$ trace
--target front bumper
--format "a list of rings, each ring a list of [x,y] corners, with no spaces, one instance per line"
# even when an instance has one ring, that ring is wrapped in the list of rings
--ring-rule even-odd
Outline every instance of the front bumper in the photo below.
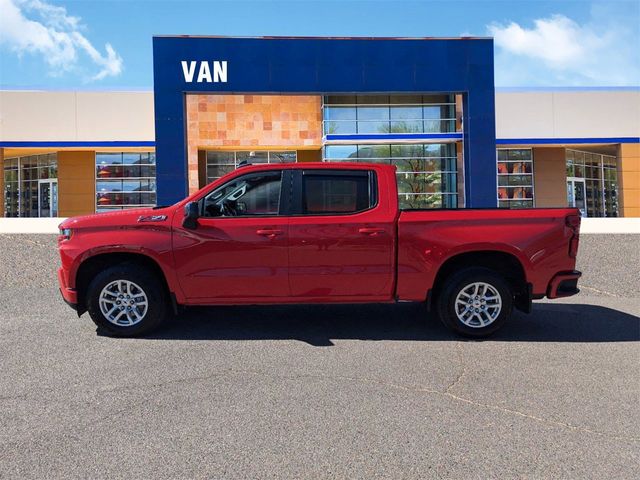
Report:
[[[76,290],[68,287],[66,272],[63,268],[60,268],[57,273],[59,285],[59,289],[62,296],[65,302],[75,310],[78,311],[78,296]]]
[[[77,311],[78,310],[77,299],[76,301],[72,300],[73,296],[69,295],[70,292],[66,292],[61,289],[59,289],[59,290],[64,301],[73,309]]]
[[[555,275],[550,282],[547,289],[547,297],[550,299],[566,297],[574,295],[580,291],[577,287],[578,281],[582,274],[578,271],[574,270],[569,272],[561,272]]]

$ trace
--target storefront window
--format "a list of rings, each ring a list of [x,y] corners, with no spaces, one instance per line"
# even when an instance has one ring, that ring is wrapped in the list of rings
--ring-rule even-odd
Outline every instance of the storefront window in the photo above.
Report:
[[[458,204],[458,182],[456,144],[388,144],[326,145],[324,149],[324,161],[335,162],[345,162],[353,161],[357,162],[378,163],[395,165],[397,169],[397,178],[400,209],[449,208],[455,208]]]
[[[502,208],[532,208],[534,204],[533,169],[533,158],[531,149],[498,149],[497,154],[497,177],[498,206]]]
[[[454,95],[367,95],[363,96],[325,96],[323,106],[324,134],[364,134],[417,133],[447,133],[456,131],[456,108]]]
[[[4,187],[5,217],[24,217],[57,216],[57,157],[55,153],[36,155],[4,159]]]
[[[148,207],[156,205],[155,153],[151,152],[96,152],[96,212],[102,212],[139,207]]]
[[[236,169],[241,162],[245,162],[253,164],[264,163],[295,163],[297,159],[296,151],[206,151],[206,168],[207,184]]]
[[[567,188],[570,206],[581,208],[583,215],[590,217],[615,217],[619,216],[618,193],[617,164],[617,157],[578,150],[566,149]],[[584,189],[584,205],[575,203],[580,199],[570,193],[577,189]]]

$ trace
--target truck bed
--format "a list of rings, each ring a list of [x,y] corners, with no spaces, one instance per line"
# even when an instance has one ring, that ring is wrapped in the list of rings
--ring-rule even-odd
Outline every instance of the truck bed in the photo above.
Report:
[[[522,266],[534,297],[544,296],[553,277],[558,271],[573,271],[576,262],[567,255],[567,247],[574,232],[566,224],[566,216],[580,214],[576,208],[523,209],[513,210],[494,208],[495,209],[405,210],[400,212],[398,223],[398,274],[396,292],[399,299],[417,301],[425,299],[439,269],[448,259],[470,252],[481,256],[483,251],[501,252],[517,259]],[[493,255],[486,256],[493,263],[501,262],[500,258]]]

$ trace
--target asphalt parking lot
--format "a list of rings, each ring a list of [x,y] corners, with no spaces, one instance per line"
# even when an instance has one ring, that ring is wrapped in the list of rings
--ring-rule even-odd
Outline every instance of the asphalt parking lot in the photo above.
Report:
[[[454,336],[416,305],[194,308],[149,339],[117,339],[99,335],[87,315],[79,319],[60,299],[55,282],[57,259],[54,235],[0,235],[0,478],[441,478],[636,478],[640,457],[640,298],[639,287],[640,237],[629,235],[583,235],[578,266],[584,273],[580,295],[566,300],[535,304],[533,315],[517,314],[504,329],[488,341],[464,341]]]

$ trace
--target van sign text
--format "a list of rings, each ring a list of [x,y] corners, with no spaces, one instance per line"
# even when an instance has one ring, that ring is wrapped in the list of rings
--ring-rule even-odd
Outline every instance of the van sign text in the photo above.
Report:
[[[195,77],[197,83],[227,83],[227,61],[183,61],[181,63],[185,83],[193,83]]]

